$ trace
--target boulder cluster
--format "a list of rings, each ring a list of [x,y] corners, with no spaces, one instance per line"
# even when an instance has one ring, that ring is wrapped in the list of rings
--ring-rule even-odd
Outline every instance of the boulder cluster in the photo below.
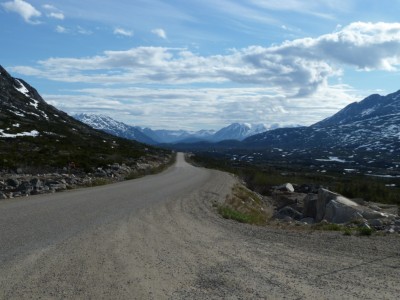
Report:
[[[87,173],[80,170],[73,170],[65,168],[59,172],[43,174],[24,174],[23,170],[19,169],[14,173],[0,172],[0,200],[4,199],[48,193],[52,193],[80,187],[87,187],[129,179],[151,173],[155,170],[167,164],[171,159],[170,155],[164,157],[154,157],[151,159],[140,159],[134,165],[130,166],[123,164],[116,163],[103,167],[94,168],[91,172]]]
[[[339,224],[349,227],[361,227],[393,233],[400,233],[400,224],[399,209],[397,205],[390,205],[378,203],[368,202],[361,199],[355,199],[351,200],[338,194],[321,187],[309,186],[308,193],[296,192],[299,190],[294,188],[292,184],[288,183],[274,188],[273,196],[273,203],[276,209],[275,218],[298,225],[303,224],[328,223]],[[303,185],[302,189],[307,190]]]

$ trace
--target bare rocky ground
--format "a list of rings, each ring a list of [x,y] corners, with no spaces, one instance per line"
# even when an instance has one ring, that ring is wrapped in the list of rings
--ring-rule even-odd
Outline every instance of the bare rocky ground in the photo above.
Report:
[[[400,294],[400,235],[346,236],[337,232],[310,231],[297,228],[284,229],[271,226],[261,227],[242,224],[220,217],[213,206],[216,201],[222,203],[236,181],[231,175],[211,170],[210,180],[198,189],[187,191],[179,198],[170,200],[160,205],[145,208],[133,217],[125,217],[106,226],[101,225],[63,242],[22,258],[18,268],[11,266],[3,266],[3,274],[8,274],[0,283],[3,291],[0,298],[7,299],[190,299],[397,299]]]

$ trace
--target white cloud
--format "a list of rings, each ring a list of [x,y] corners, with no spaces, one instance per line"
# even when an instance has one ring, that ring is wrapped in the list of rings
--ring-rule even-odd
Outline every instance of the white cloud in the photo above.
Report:
[[[46,15],[50,18],[52,18],[62,20],[65,18],[64,14],[59,12],[52,12]]]
[[[287,41],[280,45],[268,47],[254,46],[233,50],[227,54],[221,55],[201,56],[184,49],[156,47],[139,47],[124,51],[105,51],[103,55],[81,58],[52,58],[39,62],[39,66],[28,70],[48,79],[67,82],[81,82],[105,84],[164,84],[175,85],[193,83],[204,83],[215,84],[224,82],[280,88],[288,96],[304,96],[309,95],[326,86],[329,78],[341,76],[343,66],[349,66],[361,70],[378,70],[395,71],[400,63],[400,23],[365,23],[357,22],[345,27],[338,31],[315,38],[306,38]],[[14,67],[13,71],[25,74],[26,68]]]
[[[64,20],[65,17],[63,12],[54,6],[54,5],[46,4],[42,6],[44,9],[48,11],[47,16],[47,17],[56,19],[60,20]]]
[[[14,12],[20,15],[25,21],[26,22],[32,24],[36,24],[40,23],[40,22],[36,20],[32,20],[32,19],[37,18],[41,16],[41,12],[39,11],[29,3],[22,0],[13,0],[15,1],[11,1],[3,3],[2,4],[2,5],[6,11],[10,12]]]
[[[167,37],[165,30],[160,28],[155,29],[151,30],[152,33],[163,39],[166,39]]]
[[[43,8],[47,10],[52,11],[57,10],[57,8],[53,5],[49,4],[45,4],[41,6],[43,7]]]
[[[84,35],[90,35],[94,33],[92,31],[87,29],[80,26],[77,26],[76,29],[77,33]]]
[[[58,25],[57,24],[55,31],[56,29],[56,32],[61,33],[65,33],[69,31],[65,28],[65,27]]]
[[[113,33],[116,35],[126,36],[128,37],[132,37],[133,35],[133,31],[128,30],[121,28],[115,28]]]

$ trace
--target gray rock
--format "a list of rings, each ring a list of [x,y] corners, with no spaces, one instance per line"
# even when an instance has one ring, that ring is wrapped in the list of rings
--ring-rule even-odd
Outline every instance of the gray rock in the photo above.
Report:
[[[293,220],[290,216],[284,216],[282,220],[286,222],[287,222],[291,223]]]
[[[0,191],[0,200],[7,199],[8,198],[5,193],[4,193]]]
[[[394,222],[394,225],[399,226],[400,226],[400,219],[396,219]]]
[[[318,196],[315,194],[309,194],[304,198],[303,203],[303,217],[309,217],[314,219],[316,218],[317,210],[317,202]]]
[[[338,224],[347,223],[359,218],[358,210],[353,206],[349,206],[341,203],[336,200],[331,200],[326,206],[324,218],[329,222]]]
[[[30,180],[30,183],[34,189],[38,189],[42,188],[44,184],[43,183],[39,178],[34,178]]]
[[[379,229],[383,227],[383,225],[384,225],[382,220],[380,219],[372,219],[368,221],[370,226],[374,228]]]
[[[332,200],[337,198],[340,195],[338,194],[330,191],[326,189],[320,188],[318,192],[318,196],[316,206],[316,214],[315,218],[317,222],[319,222],[324,218],[326,209],[326,205]]]
[[[22,181],[18,187],[17,187],[16,191],[21,193],[23,195],[30,194],[33,189],[32,185],[27,181]]]
[[[278,214],[283,217],[288,216],[295,220],[299,220],[303,218],[303,215],[299,212],[292,208],[293,207],[286,206],[278,211]]]
[[[372,219],[387,218],[388,216],[388,215],[381,212],[376,211],[371,209],[365,209],[362,213],[363,217],[368,220]]]
[[[302,223],[310,224],[314,224],[315,222],[314,218],[308,217],[306,218],[304,218],[300,220]]]
[[[381,211],[381,208],[376,205],[373,204],[368,206],[373,210],[377,211]]]
[[[324,218],[328,220],[329,222],[340,223],[348,222],[355,218],[358,211],[359,205],[353,201],[350,200],[336,193],[330,191],[326,189],[321,188],[318,193],[317,206],[316,221],[318,222]],[[333,199],[336,203],[332,203],[329,207],[329,212],[327,211],[328,205]]]
[[[17,179],[13,178],[8,178],[6,181],[7,185],[17,188],[20,183],[21,182]]]

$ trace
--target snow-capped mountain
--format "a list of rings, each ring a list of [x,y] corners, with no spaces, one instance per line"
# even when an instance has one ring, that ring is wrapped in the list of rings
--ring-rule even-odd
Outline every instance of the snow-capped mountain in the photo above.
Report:
[[[244,140],[244,146],[294,148],[303,149],[307,148],[344,149],[357,149],[365,151],[380,151],[397,155],[399,154],[398,150],[400,146],[400,91],[384,96],[372,95],[359,102],[352,103],[344,108],[334,115],[311,126],[298,128],[284,129],[278,129],[270,131],[250,137]]]
[[[35,171],[46,170],[61,170],[72,161],[79,167],[84,169],[112,162],[132,159],[140,157],[146,153],[144,145],[131,141],[120,139],[108,134],[95,130],[83,123],[76,120],[65,113],[46,103],[35,89],[22,79],[13,78],[1,65],[0,67],[0,170],[20,168],[27,169],[33,167]]]
[[[149,135],[154,138],[157,142],[162,143],[178,143],[178,142],[194,140],[196,141],[201,140],[205,140],[215,132],[211,130],[190,131],[182,130],[153,130],[149,128],[145,128],[142,132]]]
[[[216,142],[227,140],[242,140],[250,136],[264,132],[269,129],[263,124],[236,123],[230,125],[221,129],[214,134],[210,139],[211,141]]]
[[[132,126],[126,124],[115,120],[110,117],[105,115],[87,114],[77,114],[72,117],[90,126],[95,129],[101,130],[116,136],[128,139],[133,140],[151,145],[157,144],[158,143],[141,131],[141,128],[136,127]]]
[[[339,125],[350,124],[354,122],[363,121],[371,119],[378,117],[380,118],[386,116],[396,115],[400,114],[400,91],[384,96],[376,94],[371,95],[359,102],[355,102],[347,106],[334,115],[313,125],[315,127],[326,127],[332,125]]]
[[[242,140],[247,137],[266,131],[268,128],[263,124],[234,123],[217,131],[211,130],[188,131],[186,130],[154,130],[150,128],[142,128],[138,126],[131,126],[113,119],[105,115],[85,114],[78,114],[73,117],[87,124],[92,127],[120,137],[136,140],[145,143],[153,145],[155,144],[186,143],[194,143],[203,141],[214,142],[218,142],[224,140]]]

